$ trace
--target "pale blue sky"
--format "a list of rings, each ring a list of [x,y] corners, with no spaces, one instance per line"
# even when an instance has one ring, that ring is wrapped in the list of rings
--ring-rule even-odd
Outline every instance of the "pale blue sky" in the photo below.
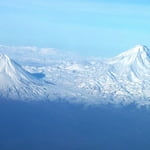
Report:
[[[150,46],[150,3],[146,0],[140,1],[142,0],[128,0],[124,1],[118,0],[4,0],[0,2],[0,44],[6,45],[21,46],[31,46],[48,47],[57,48],[61,50],[71,51],[79,53],[83,55],[92,56],[111,57],[138,44],[142,44]]]

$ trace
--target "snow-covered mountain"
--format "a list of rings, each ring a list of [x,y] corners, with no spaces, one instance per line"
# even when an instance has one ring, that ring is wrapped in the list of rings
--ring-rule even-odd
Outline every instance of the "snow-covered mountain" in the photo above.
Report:
[[[63,89],[54,84],[54,83],[46,81],[41,79],[40,74],[37,73],[35,74],[30,73],[22,68],[21,66],[11,59],[6,55],[2,54],[0,54],[0,99],[13,100],[45,100],[49,99],[53,100],[57,99],[66,98],[67,95],[70,99],[74,97],[70,90],[65,89],[65,86],[64,89]]]
[[[0,97],[6,99],[28,99],[39,98],[39,96],[43,96],[43,94],[45,91],[42,84],[28,72],[26,71],[19,65],[14,61],[9,58],[8,56],[1,54],[0,55]]]
[[[31,99],[29,100],[37,99],[66,99],[75,102],[79,102],[91,104],[108,103],[118,104],[122,103],[124,104],[135,103],[138,105],[150,105],[150,50],[145,46],[139,45],[125,52],[124,52],[117,56],[109,59],[92,59],[79,61],[74,59],[75,60],[71,60],[67,59],[66,55],[60,60],[50,63],[48,61],[48,65],[39,66],[35,65],[36,61],[32,66],[26,64],[22,66],[22,67],[12,60],[5,55],[0,55],[0,93],[1,97],[15,99]],[[45,75],[41,80],[33,75],[38,73],[41,73]],[[39,57],[34,58],[34,54],[32,59],[36,60]],[[9,53],[8,49],[12,49],[7,47],[7,54]],[[19,56],[23,58],[23,54]],[[48,58],[51,59],[50,54]],[[3,47],[3,53],[5,48]],[[54,58],[54,55],[51,57]],[[46,64],[46,58],[45,61]]]
[[[114,58],[112,58],[109,62],[109,64],[113,66],[115,70],[111,72],[117,72],[117,74],[122,75],[127,75],[128,80],[134,81],[139,80],[147,79],[147,77],[149,77],[150,70],[149,72],[150,66],[150,51],[146,46],[142,46],[138,45],[132,49],[125,52],[119,55]]]

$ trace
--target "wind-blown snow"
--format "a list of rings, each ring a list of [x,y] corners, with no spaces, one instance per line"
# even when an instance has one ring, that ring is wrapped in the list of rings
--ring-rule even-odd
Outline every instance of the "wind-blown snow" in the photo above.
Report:
[[[23,68],[14,61],[10,59],[5,55],[0,55],[0,91],[1,97],[4,97],[14,99],[19,98],[24,100],[29,99],[33,100],[36,99],[50,99],[48,100],[57,99],[65,99],[72,102],[79,102],[89,104],[109,103],[116,104],[127,104],[134,103],[138,105],[150,105],[150,50],[146,46],[138,45],[133,48],[125,52],[124,52],[113,58],[102,60],[96,59],[79,61],[76,59],[69,59],[66,54],[60,56],[58,52],[50,50],[51,55],[45,56],[45,55],[49,54],[49,50],[39,50],[39,54],[34,57],[34,53],[31,55],[34,60],[34,64],[30,63],[30,65],[24,64]],[[39,59],[40,54],[42,58],[46,57],[45,62],[46,65],[36,65],[36,59],[41,60]],[[6,48],[7,54],[8,54],[12,47],[8,47],[2,46],[0,51],[4,52]],[[41,73],[46,75],[41,79],[34,76],[34,73]],[[59,56],[55,59],[55,63],[49,59],[56,58],[55,55]],[[20,59],[28,54],[20,54]],[[37,51],[38,47],[34,49]]]

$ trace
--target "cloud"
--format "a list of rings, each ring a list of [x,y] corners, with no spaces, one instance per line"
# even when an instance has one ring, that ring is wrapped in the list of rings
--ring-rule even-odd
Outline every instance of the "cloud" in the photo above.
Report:
[[[10,57],[16,60],[17,61],[24,63],[31,63],[35,62],[34,63],[38,62],[43,63],[47,61],[48,60],[48,56],[49,58],[52,57],[57,56],[58,54],[54,48],[40,48],[33,46],[19,46],[21,47],[13,46],[8,46],[0,45],[0,52],[6,54]]]
[[[56,49],[52,48],[41,48],[39,51],[40,54],[45,55],[56,55],[57,54]]]
[[[77,55],[72,54],[74,53],[65,52],[65,53],[58,50],[54,48],[41,48],[33,46],[19,46],[21,47],[13,46],[8,46],[0,45],[0,53],[6,54],[7,55],[11,58],[15,60],[21,64],[24,65],[30,65],[34,64],[39,65],[48,65],[52,63],[58,63],[64,60],[74,60],[74,58],[77,58]]]

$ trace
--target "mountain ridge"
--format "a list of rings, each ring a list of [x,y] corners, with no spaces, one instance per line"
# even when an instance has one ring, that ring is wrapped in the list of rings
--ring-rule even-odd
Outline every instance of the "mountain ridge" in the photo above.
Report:
[[[47,66],[43,66],[39,67],[35,66],[24,66],[24,69],[14,61],[8,58],[8,56],[0,54],[0,64],[1,62],[0,71],[0,94],[7,97],[9,92],[10,97],[15,97],[16,93],[21,96],[21,94],[24,98],[33,99],[66,99],[71,102],[77,102],[89,104],[109,103],[118,104],[122,103],[125,104],[134,103],[138,105],[150,105],[150,96],[149,92],[150,88],[150,51],[147,46],[139,45],[131,49],[120,54],[115,57],[108,59],[104,60],[96,60],[83,62],[63,60],[62,63],[55,64]],[[44,79],[37,79],[31,75],[32,73],[41,72],[45,74]],[[6,74],[13,76],[11,80],[5,79]],[[53,85],[48,85],[48,83],[53,83]],[[19,86],[15,84],[19,82]],[[10,94],[12,90],[14,93]],[[4,79],[7,82],[3,82]]]

